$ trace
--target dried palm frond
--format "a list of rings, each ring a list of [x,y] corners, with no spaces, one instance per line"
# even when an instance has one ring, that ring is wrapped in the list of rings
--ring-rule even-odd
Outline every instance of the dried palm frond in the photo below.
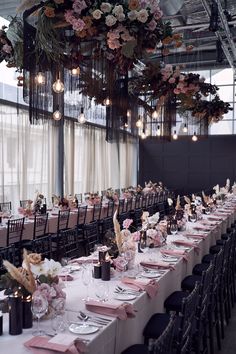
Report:
[[[119,251],[121,254],[122,244],[122,238],[120,229],[120,225],[117,219],[117,210],[116,210],[113,217],[114,230],[116,237],[116,243]]]
[[[27,252],[28,251],[24,250],[24,260],[27,269],[20,268],[16,268],[13,264],[6,260],[3,261],[3,264],[9,273],[12,278],[14,279],[21,285],[30,293],[33,293],[36,289],[36,285],[35,280],[32,273],[30,269],[29,263],[27,259]]]
[[[191,204],[191,202],[190,198],[189,198],[186,196],[184,196],[184,199],[187,204]]]
[[[176,201],[176,205],[175,209],[177,210],[181,209],[180,200],[180,196],[179,194]]]

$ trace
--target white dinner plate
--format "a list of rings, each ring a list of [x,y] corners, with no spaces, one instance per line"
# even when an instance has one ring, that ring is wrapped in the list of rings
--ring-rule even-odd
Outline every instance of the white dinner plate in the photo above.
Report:
[[[161,274],[157,272],[145,272],[141,273],[141,276],[147,278],[154,278],[161,277]]]
[[[176,244],[175,248],[176,250],[180,249],[181,250],[190,250],[191,247],[181,246],[183,245],[179,245],[177,246]]]
[[[100,329],[98,327],[91,325],[82,326],[84,325],[82,324],[76,324],[74,323],[69,326],[69,329],[72,333],[84,335],[87,334],[91,334],[96,332]]]
[[[113,297],[114,299],[122,301],[128,301],[136,299],[137,296],[132,294],[122,293],[120,294],[114,294]]]

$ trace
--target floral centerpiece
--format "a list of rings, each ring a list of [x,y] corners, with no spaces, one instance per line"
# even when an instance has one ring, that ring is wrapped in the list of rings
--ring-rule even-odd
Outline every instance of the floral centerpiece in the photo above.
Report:
[[[119,196],[112,188],[108,188],[105,193],[105,198],[111,201],[117,202],[119,200]]]
[[[167,228],[165,223],[159,222],[160,218],[160,216],[159,212],[158,212],[151,216],[148,215],[148,212],[144,212],[143,217],[142,216],[143,221],[142,228],[140,234],[145,233],[146,235],[145,236],[146,246],[151,247],[149,248],[155,247],[159,247],[165,244],[167,236]]]
[[[18,210],[19,214],[23,214],[21,215],[26,216],[28,217],[32,215],[33,215],[33,201],[29,199],[30,200],[27,200],[25,207],[19,207]]]
[[[6,294],[9,294],[20,288],[23,296],[27,296],[29,294],[33,295],[39,293],[43,294],[48,301],[49,307],[49,313],[52,312],[60,313],[64,311],[66,295],[62,288],[62,286],[59,281],[58,274],[60,273],[61,267],[60,263],[53,260],[46,259],[42,260],[41,255],[35,253],[27,254],[27,250],[24,250],[22,267],[18,268],[6,260],[3,263],[8,272],[1,276],[0,285],[2,289],[6,288]]]
[[[86,195],[85,198],[86,203],[91,206],[100,204],[101,202],[101,197],[97,194],[99,193],[90,193]]]

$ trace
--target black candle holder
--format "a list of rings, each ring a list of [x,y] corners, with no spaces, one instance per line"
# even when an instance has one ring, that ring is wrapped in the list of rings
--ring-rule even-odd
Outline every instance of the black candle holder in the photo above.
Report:
[[[23,317],[22,304],[22,300],[21,296],[15,295],[11,296],[10,296],[8,300],[9,302],[9,334],[12,335],[18,335],[22,333],[23,323]]]
[[[94,265],[94,270],[93,274],[95,279],[100,279],[101,277],[101,264],[99,263]]]
[[[33,324],[33,317],[31,309],[32,298],[31,295],[28,296],[22,299],[23,315],[23,329],[32,328]]]
[[[110,279],[110,261],[104,261],[103,263],[102,261],[101,268],[101,277],[103,281],[109,281]]]
[[[101,263],[105,261],[107,253],[107,249],[106,251],[99,251],[98,256],[99,254],[99,263]]]

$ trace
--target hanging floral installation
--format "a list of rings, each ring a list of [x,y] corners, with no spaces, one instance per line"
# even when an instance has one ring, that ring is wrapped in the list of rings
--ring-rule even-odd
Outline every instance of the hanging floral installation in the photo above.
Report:
[[[217,95],[217,86],[205,83],[197,74],[183,73],[180,67],[151,62],[150,55],[160,50],[163,58],[170,53],[170,47],[178,48],[184,45],[180,33],[174,33],[170,22],[165,22],[158,0],[138,0],[108,1],[110,2],[83,0],[23,0],[18,9],[18,14],[23,14],[11,21],[8,29],[4,28],[0,31],[0,61],[6,60],[8,66],[14,66],[24,73],[18,78],[19,85],[23,85],[24,100],[29,104],[29,116],[32,124],[42,118],[48,119],[55,110],[59,120],[63,116],[64,98],[68,93],[77,92],[88,99],[90,107],[92,99],[98,105],[106,105],[106,115],[107,141],[113,140],[127,116],[127,111],[131,109],[131,117],[137,117],[137,108],[140,104],[148,113],[152,114],[153,106],[149,104],[155,100],[158,106],[171,104],[176,106],[180,114],[190,112],[194,118],[207,121],[207,124],[219,121],[230,108],[228,103],[222,101]],[[84,113],[84,105],[80,103],[75,105],[79,112]],[[135,71],[141,62],[142,68],[137,77]],[[211,101],[205,100],[209,94],[213,97]],[[192,50],[192,46],[186,46],[186,51]],[[143,94],[146,99],[140,99]]]
[[[205,82],[205,78],[196,73],[183,73],[180,66],[173,66],[168,64],[163,67],[160,64],[156,65],[148,63],[141,74],[137,76],[134,80],[130,82],[130,92],[135,95],[148,94],[150,101],[157,100],[159,106],[164,104],[170,97],[174,98],[179,113],[183,115],[187,112],[191,112],[192,116],[198,119],[203,119],[207,120],[208,124],[220,121],[227,112],[231,109],[230,104],[221,100],[217,94],[218,88],[217,86]],[[210,94],[212,98],[210,102],[206,99]],[[152,107],[149,107],[149,111],[152,112]]]

